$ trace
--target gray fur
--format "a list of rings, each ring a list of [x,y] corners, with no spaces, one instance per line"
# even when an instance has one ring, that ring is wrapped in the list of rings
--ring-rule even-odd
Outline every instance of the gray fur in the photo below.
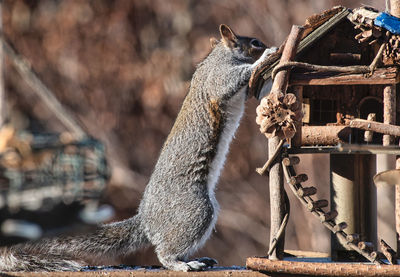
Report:
[[[222,35],[222,39],[214,48],[205,60],[199,64],[192,78],[191,86],[173,127],[163,147],[159,158],[145,191],[136,216],[124,221],[102,226],[93,234],[77,237],[48,239],[26,244],[18,245],[1,250],[0,270],[5,271],[77,270],[92,260],[96,260],[128,254],[141,247],[153,245],[160,261],[166,268],[179,271],[200,270],[215,263],[214,259],[204,258],[196,260],[188,260],[189,256],[204,244],[210,235],[216,223],[219,207],[215,198],[214,189],[223,166],[229,145],[237,128],[244,109],[247,87],[252,70],[256,65],[255,60],[264,52],[258,63],[273,51],[264,51],[265,47],[257,48],[260,53],[252,56],[249,45],[250,38],[236,36],[225,24],[221,29],[221,34],[225,31],[230,37]]]

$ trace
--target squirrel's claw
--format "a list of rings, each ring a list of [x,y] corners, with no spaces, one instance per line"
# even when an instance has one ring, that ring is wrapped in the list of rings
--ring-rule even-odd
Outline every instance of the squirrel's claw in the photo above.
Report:
[[[205,269],[209,267],[213,267],[214,265],[218,263],[215,259],[210,258],[206,257],[204,257],[188,262],[187,263],[187,264],[190,268],[191,271],[200,271]]]

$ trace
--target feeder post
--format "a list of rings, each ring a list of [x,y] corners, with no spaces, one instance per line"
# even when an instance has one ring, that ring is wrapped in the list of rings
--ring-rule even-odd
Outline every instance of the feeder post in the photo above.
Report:
[[[396,250],[397,258],[399,258],[400,256],[400,185],[398,184],[396,184],[395,189],[395,213],[396,241]],[[400,171],[400,156],[397,156],[396,159],[396,169],[399,169]]]
[[[395,213],[396,231],[397,257],[400,257],[400,200],[400,185],[397,184],[395,187]],[[393,101],[392,108],[393,109],[392,114],[388,120],[393,120],[395,125],[396,121],[396,105],[395,107],[396,99],[396,93],[395,86],[392,86],[390,90],[392,90],[392,92],[389,96],[393,97],[387,102]],[[390,0],[390,11],[391,15],[400,18],[400,0]],[[396,156],[396,169],[400,169],[400,156]],[[385,96],[385,91],[384,94],[384,107],[386,107]],[[384,110],[384,117],[386,117],[386,113]],[[384,122],[386,123],[386,118],[384,118]],[[385,144],[385,135],[384,137],[384,146]],[[390,114],[390,111],[387,112]]]
[[[270,248],[283,220],[286,210],[284,198],[283,175],[282,166],[280,162],[277,162],[271,166],[269,177],[270,199],[270,212],[271,216],[270,233]],[[303,31],[303,27],[294,25],[292,28],[285,46],[280,60],[280,64],[294,59],[297,51],[297,47],[301,39]],[[289,70],[285,70],[277,73],[274,80],[271,90],[271,93],[281,92],[285,93],[288,85],[289,75]],[[284,241],[284,234],[277,244],[275,249],[269,257],[272,260],[283,259]],[[274,153],[279,143],[279,137],[274,137],[268,140],[268,150],[270,154]]]
[[[384,123],[389,124],[395,125],[396,123],[396,89],[395,85],[389,85],[384,87],[383,96],[383,105]],[[387,146],[394,143],[394,137],[389,135],[384,135],[383,138],[383,146]]]
[[[396,16],[394,17],[399,17],[400,19],[400,1],[398,0],[390,0],[390,11],[391,15]]]
[[[397,196],[396,191],[398,190],[397,185],[395,187],[391,186],[377,186],[378,220],[378,235],[389,243],[389,245],[397,245],[398,229],[394,226],[397,226],[397,220],[400,216],[400,211],[396,207],[398,206],[397,202],[400,200]],[[383,90],[383,122],[387,124],[396,125],[396,85],[386,85]],[[395,166],[395,158],[393,155],[383,154],[377,154],[377,160],[376,169],[378,173],[383,171],[392,170]],[[384,135],[383,138],[383,146],[388,146],[394,143],[394,136]],[[396,6],[392,5],[393,9]]]

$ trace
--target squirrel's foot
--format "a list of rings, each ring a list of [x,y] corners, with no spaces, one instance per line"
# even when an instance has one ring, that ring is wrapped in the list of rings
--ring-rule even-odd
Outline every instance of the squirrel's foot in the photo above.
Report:
[[[162,263],[166,268],[177,271],[185,271],[183,272],[192,271],[200,271],[213,266],[218,262],[214,259],[206,257],[204,257],[198,259],[186,262],[174,260],[174,261],[168,260],[170,261],[168,261],[164,259],[163,258]]]
[[[201,257],[203,258],[199,258],[195,260],[198,261],[207,265],[207,267],[212,267],[217,264],[218,264],[218,261],[212,258],[206,257]]]
[[[188,262],[187,263],[187,264],[190,268],[191,271],[200,271],[213,266],[218,263],[215,259],[210,258],[206,257],[204,257]]]

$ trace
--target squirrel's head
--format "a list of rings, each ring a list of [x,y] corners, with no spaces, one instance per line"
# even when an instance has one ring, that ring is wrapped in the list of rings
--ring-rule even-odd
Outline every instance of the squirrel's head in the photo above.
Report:
[[[221,40],[220,42],[214,38],[210,39],[211,45],[213,49],[218,43],[222,43],[226,47],[230,48],[233,51],[237,53],[239,57],[247,60],[250,58],[253,62],[257,60],[262,54],[267,47],[259,39],[241,36],[235,34],[230,27],[222,23],[219,28],[221,36]]]

